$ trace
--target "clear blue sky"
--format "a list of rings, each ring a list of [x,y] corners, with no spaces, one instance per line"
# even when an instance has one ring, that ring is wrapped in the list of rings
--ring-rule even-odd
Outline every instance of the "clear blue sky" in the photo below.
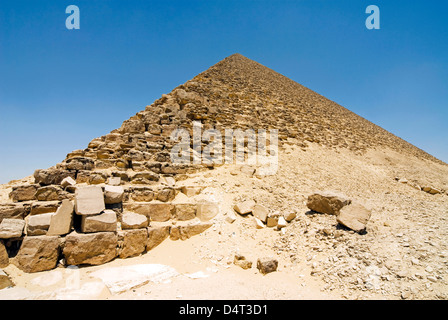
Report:
[[[448,163],[448,1],[319,0],[261,1],[204,0],[200,1],[148,1],[42,0],[36,1],[0,0],[0,183],[26,176],[38,168],[47,168],[63,160],[69,151],[85,148],[90,140],[120,127],[121,123],[161,96],[227,56],[237,52],[277,71],[342,105]],[[373,4],[381,9],[381,30],[369,30],[365,27],[366,7]],[[72,3],[80,8],[81,30],[67,30],[65,8]]]

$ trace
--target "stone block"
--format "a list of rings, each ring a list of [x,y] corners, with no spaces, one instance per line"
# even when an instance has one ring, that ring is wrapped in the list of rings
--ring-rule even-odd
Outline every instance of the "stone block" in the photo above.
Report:
[[[105,200],[105,204],[117,204],[122,202],[124,193],[124,188],[121,186],[114,186],[106,185],[105,187],[104,196]]]
[[[48,213],[52,213],[56,212],[61,202],[57,201],[38,201],[40,202],[36,202],[32,203],[31,208],[30,215],[36,215]]]
[[[148,227],[148,240],[146,246],[146,251],[148,251],[154,248],[164,241],[164,240],[168,238],[170,234],[170,228],[172,228],[168,225],[153,225],[150,227]]]
[[[101,186],[87,186],[85,187],[77,187],[75,194],[75,212],[79,215],[93,215],[98,214],[105,210],[105,206],[104,195]]]
[[[25,225],[26,224],[24,220],[20,219],[3,219],[1,223],[0,224],[0,239],[5,239],[18,238],[22,236]]]
[[[8,203],[6,204],[0,204],[0,221],[1,223],[3,219],[18,219],[23,220],[30,212],[30,206],[29,204],[17,203]]]
[[[145,228],[149,225],[148,217],[145,215],[132,212],[124,212],[121,217],[122,221],[121,220],[121,225],[122,229],[136,229]]]
[[[57,209],[56,213],[51,216],[50,226],[48,230],[47,235],[52,235],[56,236],[63,235],[70,233],[73,222],[73,218],[74,206],[71,200],[63,200],[61,206]]]
[[[16,186],[12,188],[12,192],[9,195],[9,196],[13,202],[17,202],[35,200],[35,194],[37,190],[40,186],[37,184],[28,184],[30,185],[26,185]]]
[[[195,204],[186,203],[184,204],[175,204],[175,215],[177,220],[182,221],[194,219],[196,217],[197,205]]]
[[[120,245],[119,247],[118,256],[123,259],[125,258],[137,256],[145,251],[148,239],[148,232],[146,228],[141,229],[123,230],[118,232],[118,237]]]
[[[316,193],[309,196],[307,200],[307,207],[311,210],[320,213],[338,215],[340,209],[347,205],[348,205],[352,202],[344,195],[332,192],[323,192],[319,193]]]
[[[197,204],[197,208],[196,215],[201,221],[208,221],[214,218],[219,212],[219,207],[218,203],[212,202],[202,202]]]
[[[63,254],[68,265],[80,265],[84,264],[93,265],[98,265],[106,263],[114,259],[117,255],[117,250],[118,238],[116,233],[112,232],[102,232],[81,234],[79,233],[73,232],[66,236],[65,247],[64,245]]]
[[[117,216],[114,210],[105,210],[101,213],[96,215],[86,215],[82,216],[81,225],[81,231],[85,233],[115,231],[117,230]]]
[[[20,248],[13,262],[16,266],[25,272],[31,273],[50,270],[56,267],[58,261],[59,249],[59,241],[57,236],[26,236],[23,241]]]
[[[50,226],[51,218],[54,214],[55,213],[44,213],[46,214],[33,215],[28,217],[26,226],[26,230],[27,236],[35,236],[46,235],[48,230]]]

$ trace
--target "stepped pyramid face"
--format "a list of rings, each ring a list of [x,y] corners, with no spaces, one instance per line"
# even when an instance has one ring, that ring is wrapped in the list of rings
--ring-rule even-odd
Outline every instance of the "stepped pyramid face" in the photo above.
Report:
[[[156,174],[147,177],[146,181],[157,180],[158,174],[174,174],[185,173],[202,166],[171,164],[169,151],[177,143],[170,138],[173,130],[182,128],[192,133],[193,122],[200,123],[202,130],[215,129],[221,131],[228,129],[278,130],[279,143],[292,143],[306,148],[308,141],[334,148],[346,148],[361,153],[369,148],[380,147],[388,147],[399,152],[434,161],[439,161],[423,151],[332,101],[266,67],[239,54],[230,56],[163,96],[145,109],[124,122],[120,128],[90,142],[85,150],[77,150],[71,153],[67,157],[57,168],[70,171],[72,175],[81,175],[81,181],[91,179],[87,171],[109,169],[125,172],[130,170],[134,172],[148,171]]]
[[[293,145],[305,150],[310,143],[336,149],[344,148],[360,154],[374,148],[388,149],[418,159],[440,162],[430,155],[339,105],[268,68],[238,54],[234,54],[166,94],[123,123],[121,127],[90,142],[85,149],[73,151],[60,163],[51,168],[35,170],[34,181],[8,186],[9,202],[0,202],[0,254],[4,241],[20,243],[20,249],[15,260],[20,268],[28,273],[53,269],[60,259],[59,248],[67,264],[103,264],[118,256],[122,258],[131,257],[152,249],[168,237],[174,240],[184,240],[209,228],[222,207],[218,200],[193,198],[202,192],[204,185],[178,185],[178,181],[188,179],[190,173],[213,168],[217,165],[231,163],[238,160],[238,150],[246,160],[250,158],[254,140],[258,155],[263,151],[271,161],[278,155],[277,146]],[[212,141],[220,147],[212,151],[214,157],[223,146],[224,161],[210,161],[210,140],[204,139],[205,134],[214,134]],[[283,172],[278,178],[282,189],[287,179]],[[178,193],[183,192],[190,201],[178,200]],[[60,248],[57,237],[65,237],[65,246]],[[240,132],[248,134],[240,141],[234,134]],[[181,159],[186,161],[174,161],[173,150]],[[437,189],[428,188],[428,193],[442,193]],[[278,183],[276,175],[269,183]],[[228,147],[228,132],[232,139]],[[281,193],[280,202],[285,199]]]

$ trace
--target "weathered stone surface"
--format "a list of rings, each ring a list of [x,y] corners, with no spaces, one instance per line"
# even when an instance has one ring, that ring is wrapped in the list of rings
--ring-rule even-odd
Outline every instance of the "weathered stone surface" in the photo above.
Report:
[[[25,216],[29,214],[30,210],[30,205],[26,205],[22,203],[12,203],[8,204],[0,204],[0,222],[4,219],[19,219],[24,220]]]
[[[61,182],[61,186],[64,188],[71,186],[75,186],[76,185],[76,181],[71,177],[68,177],[64,178]]]
[[[81,227],[81,231],[85,233],[98,232],[116,231],[117,227],[117,216],[114,210],[105,210],[101,213],[96,215],[86,215],[82,216]]]
[[[33,236],[46,235],[49,227],[50,226],[51,218],[54,213],[44,213],[46,214],[33,215],[28,217],[27,221],[26,230],[27,236]]]
[[[256,204],[254,200],[245,200],[247,201],[241,202],[239,203],[234,206],[235,211],[240,214],[242,215],[247,214],[252,212],[254,207]]]
[[[182,221],[194,219],[196,216],[197,205],[195,204],[191,204],[188,203],[184,204],[175,204],[175,215],[177,220]]]
[[[0,290],[5,289],[3,288],[13,287],[14,285],[14,284],[8,276],[4,271],[0,269]]]
[[[252,262],[246,259],[243,255],[237,254],[236,254],[234,258],[234,264],[244,269],[250,269],[252,266]]]
[[[280,214],[278,212],[274,212],[274,213],[269,214],[267,218],[266,226],[269,227],[273,227],[277,226],[279,218],[280,218]]]
[[[131,193],[130,195],[132,199],[133,200],[139,202],[149,202],[153,200],[155,195],[155,194],[152,188],[146,187],[134,187],[131,189]]]
[[[65,164],[66,169],[71,170],[92,170],[94,167],[94,163],[93,159],[88,158],[84,157],[75,157],[67,159],[66,159],[64,164]]]
[[[78,187],[75,194],[75,212],[79,215],[91,215],[98,214],[105,210],[105,206],[104,195],[101,187],[97,186],[88,186],[84,187]]]
[[[226,217],[225,219],[228,223],[232,224],[237,219],[236,214],[232,211],[226,213]]]
[[[134,174],[131,178],[131,183],[134,184],[150,184],[158,181],[159,179],[159,175],[151,171],[147,171],[149,172],[139,172]]]
[[[287,223],[283,216],[279,216],[277,224],[277,226],[279,229],[283,228],[287,226]]]
[[[109,177],[107,183],[112,186],[117,186],[121,185],[121,178],[119,177]]]
[[[63,191],[61,187],[56,185],[53,185],[49,186],[45,186],[38,189],[35,194],[35,198],[40,201],[51,201],[62,200],[66,198],[67,198],[67,193]]]
[[[82,234],[73,232],[66,236],[65,245],[63,251],[67,265],[80,265],[82,264],[97,265],[103,264],[112,260],[116,257],[117,253],[118,236],[113,232],[102,232]]]
[[[164,202],[166,202],[174,200],[176,193],[175,195],[175,190],[171,188],[166,188],[159,190],[157,193],[157,200]]]
[[[58,237],[54,236],[26,236],[24,239],[17,255],[13,261],[16,266],[25,272],[30,273],[48,270],[55,268],[58,260],[59,248],[59,244]]]
[[[135,119],[129,119],[123,122],[121,128],[118,130],[122,133],[144,133],[145,131],[145,124],[141,120]]]
[[[219,212],[219,206],[217,203],[211,202],[202,202],[197,204],[197,208],[196,215],[201,221],[208,221],[214,218]]]
[[[185,194],[186,196],[191,197],[197,195],[202,191],[203,187],[193,186],[185,186],[181,187],[181,192]]]
[[[35,198],[35,194],[37,190],[40,186],[37,184],[28,184],[30,185],[26,185],[16,186],[12,188],[12,192],[9,195],[12,201],[16,202],[34,200]]]
[[[52,213],[56,212],[61,202],[57,201],[43,201],[41,202],[34,202],[31,206],[30,216],[31,215],[36,215],[48,213]]]
[[[105,201],[106,204],[117,204],[122,202],[124,193],[124,188],[121,186],[113,186],[107,185],[106,184],[104,193]]]
[[[252,210],[252,212],[253,216],[257,218],[263,222],[266,223],[269,212],[269,211],[265,206],[259,205],[255,205]]]
[[[345,206],[339,211],[339,215],[337,217],[337,222],[357,232],[363,231],[366,227],[366,225],[371,216],[371,211],[366,208],[360,204],[356,203],[352,203],[352,204]]]
[[[146,251],[148,251],[154,248],[164,241],[164,240],[168,238],[170,234],[170,229],[171,227],[167,225],[164,225],[160,226],[152,226],[147,229],[148,231],[148,240],[146,244]]]
[[[265,227],[264,223],[259,219],[257,217],[253,217],[255,226],[257,229],[261,229]]]
[[[172,188],[175,186],[176,182],[174,178],[172,177],[162,177],[161,176],[160,181],[162,184]]]
[[[173,240],[185,240],[195,235],[197,235],[203,232],[212,226],[213,224],[209,222],[203,222],[201,223],[192,223],[184,225],[180,225],[178,224],[176,225],[171,227],[170,234],[170,239]]]
[[[174,205],[166,203],[128,203],[123,205],[125,210],[137,213],[142,214],[150,218],[151,221],[165,222],[175,217],[175,209]]]
[[[121,220],[121,225],[122,229],[136,229],[145,228],[149,225],[148,217],[145,215],[132,212],[124,212],[121,217],[122,221]]]
[[[97,172],[92,172],[89,174],[88,183],[92,185],[96,185],[105,183],[107,179],[107,175],[105,173]]]
[[[442,193],[441,192],[441,191],[435,188],[428,186],[422,188],[423,191],[433,195],[438,194]]]
[[[297,216],[296,212],[291,211],[291,212],[288,213],[284,215],[285,220],[288,222],[290,222],[296,218]]]
[[[71,200],[63,200],[61,206],[57,210],[51,217],[50,226],[48,230],[47,235],[51,235],[55,236],[64,235],[70,233],[73,222],[73,218],[74,206]]]
[[[338,211],[345,206],[350,204],[352,202],[348,198],[343,195],[330,192],[323,192],[321,193],[316,193],[308,197],[307,202],[307,207],[311,210],[316,212],[321,213],[336,215],[340,212]]]
[[[3,268],[9,265],[9,257],[4,243],[1,239],[0,242],[0,268]]]
[[[276,271],[278,266],[278,261],[275,259],[270,257],[267,257],[263,258],[259,258],[257,261],[257,267],[260,272],[260,273],[265,274]]]
[[[16,238],[21,237],[25,226],[25,221],[20,219],[3,219],[1,223],[0,224],[0,239],[5,239]]]
[[[35,171],[34,174],[35,182],[40,184],[43,185],[59,185],[62,181],[64,179],[67,177],[75,178],[75,172],[64,170],[51,168],[49,169],[44,169],[46,170],[40,169]]]
[[[146,228],[142,229],[126,230],[119,231],[118,235],[120,246],[118,253],[119,258],[125,258],[137,256],[145,251],[148,238],[148,232]]]

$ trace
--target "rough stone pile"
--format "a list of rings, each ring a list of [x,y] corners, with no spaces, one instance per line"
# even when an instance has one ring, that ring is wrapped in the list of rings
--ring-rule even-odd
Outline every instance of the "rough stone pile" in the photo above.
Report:
[[[361,232],[365,230],[367,222],[368,222],[371,216],[371,211],[364,207],[364,206],[349,199],[344,195],[332,192],[322,192],[310,195],[307,200],[307,207],[311,210],[319,213],[335,215],[338,223],[356,232]]]
[[[35,272],[53,269],[61,262],[66,265],[97,265],[106,263],[117,257],[122,258],[132,257],[153,249],[165,239],[169,237],[173,240],[184,240],[202,232],[212,225],[211,219],[219,213],[218,204],[205,202],[173,203],[177,193],[182,192],[191,197],[201,192],[201,187],[174,187],[175,181],[166,178],[164,184],[136,186],[122,184],[119,177],[110,179],[109,184],[91,185],[83,184],[79,185],[70,177],[58,178],[51,181],[61,183],[44,186],[38,183],[14,188],[10,195],[13,202],[0,205],[0,267],[4,267],[12,262],[25,272]],[[49,194],[44,198],[40,197],[44,194]]]
[[[234,206],[234,210],[239,214],[243,216],[250,214],[253,216],[254,223],[255,227],[259,229],[267,227],[271,228],[275,228],[278,230],[283,230],[296,216],[296,212],[291,211],[285,214],[281,214],[278,210],[273,212],[266,207],[262,205],[258,204],[253,200],[246,200],[238,203]],[[231,223],[234,221],[234,220],[231,213],[226,220]]]
[[[130,257],[152,249],[167,237],[174,239],[186,239],[210,227],[212,218],[220,211],[215,203],[174,203],[178,191],[193,197],[201,188],[176,189],[175,183],[194,172],[214,168],[211,164],[171,163],[170,151],[177,142],[170,139],[172,131],[179,128],[187,130],[193,138],[193,122],[199,123],[203,131],[210,129],[279,129],[279,143],[291,143],[306,148],[308,141],[334,148],[346,148],[360,153],[371,147],[382,146],[391,148],[395,151],[438,162],[438,160],[419,149],[331,101],[291,80],[238,54],[234,54],[159,99],[123,123],[121,127],[101,137],[92,140],[85,149],[73,151],[60,163],[50,168],[34,171],[34,183],[14,186],[10,196],[10,202],[0,204],[0,268],[11,261],[26,272],[35,272],[54,268],[61,260],[68,265],[101,264],[116,258]],[[242,215],[251,213],[259,227],[267,226],[282,229],[292,217],[268,212],[263,206],[250,202],[236,205],[235,210]],[[351,204],[336,208],[331,201],[327,209],[338,210],[338,222],[359,231],[368,219],[368,210]],[[193,150],[193,140],[190,140],[190,158],[199,150]],[[207,146],[207,142],[201,141],[201,150]]]

